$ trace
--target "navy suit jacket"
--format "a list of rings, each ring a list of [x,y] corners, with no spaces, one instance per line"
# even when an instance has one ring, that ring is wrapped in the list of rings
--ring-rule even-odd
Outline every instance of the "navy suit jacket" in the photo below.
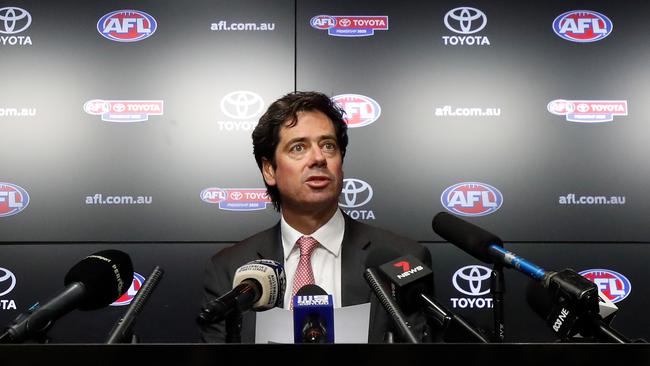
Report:
[[[345,222],[345,231],[342,244],[341,281],[341,306],[348,306],[371,302],[369,343],[382,343],[386,331],[392,329],[391,319],[367,284],[364,278],[365,265],[367,256],[376,247],[387,246],[401,254],[413,254],[431,269],[431,257],[428,250],[414,241],[396,235],[390,232],[354,220],[344,214]],[[209,301],[231,291],[234,273],[241,266],[250,261],[260,259],[268,259],[284,263],[280,223],[274,226],[242,241],[215,254],[208,263],[204,278],[204,293],[202,307]],[[203,342],[224,343],[226,338],[225,321],[201,327],[201,338]],[[255,343],[255,312],[250,311],[243,314],[241,337],[242,343]],[[408,319],[414,330],[421,338],[426,320],[421,314],[416,313]]]

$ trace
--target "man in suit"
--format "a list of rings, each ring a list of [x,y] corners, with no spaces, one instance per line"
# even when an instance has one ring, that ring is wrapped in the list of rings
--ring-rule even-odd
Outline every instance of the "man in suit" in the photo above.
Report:
[[[415,242],[351,219],[338,208],[338,201],[343,181],[343,161],[348,143],[347,126],[343,119],[343,111],[324,94],[313,92],[295,92],[286,95],[270,105],[253,132],[253,151],[272,202],[281,215],[280,222],[274,226],[215,254],[206,268],[203,304],[231,290],[234,271],[249,260],[270,259],[283,263],[288,280],[284,298],[284,308],[289,309],[292,297],[305,284],[314,283],[333,296],[335,307],[347,306],[371,302],[369,342],[381,342],[387,331],[391,329],[390,319],[366,283],[363,276],[367,256],[374,249],[386,246],[401,254],[413,254],[430,268],[431,260],[429,252]],[[202,340],[206,342],[225,342],[225,321],[201,327]],[[255,312],[246,312],[242,318],[241,342],[254,343]],[[414,314],[410,321],[419,336],[423,337],[424,321],[420,314]]]

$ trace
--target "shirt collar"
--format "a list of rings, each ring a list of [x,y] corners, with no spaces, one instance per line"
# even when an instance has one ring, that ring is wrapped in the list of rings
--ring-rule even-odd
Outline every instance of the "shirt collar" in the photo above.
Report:
[[[341,248],[343,235],[345,228],[345,221],[343,215],[338,208],[329,221],[315,231],[310,236],[316,240],[327,250],[335,256],[339,256]],[[304,235],[289,225],[281,215],[281,228],[282,242],[284,253],[284,258],[286,261],[295,246],[298,251],[296,244],[297,240]]]

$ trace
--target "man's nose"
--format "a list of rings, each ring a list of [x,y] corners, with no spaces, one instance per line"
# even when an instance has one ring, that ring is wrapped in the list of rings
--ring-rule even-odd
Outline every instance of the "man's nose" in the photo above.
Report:
[[[311,156],[311,161],[312,165],[316,165],[318,166],[325,165],[326,163],[326,158],[323,152],[320,147],[320,146],[316,145],[315,147],[310,150],[312,151]]]

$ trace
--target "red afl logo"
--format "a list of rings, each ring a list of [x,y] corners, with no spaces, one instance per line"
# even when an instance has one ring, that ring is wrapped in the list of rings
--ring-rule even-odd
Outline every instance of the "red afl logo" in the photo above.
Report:
[[[133,275],[133,281],[131,285],[127,291],[123,295],[109,306],[122,306],[129,305],[139,290],[142,286],[145,280],[143,276],[138,273],[134,272]]]
[[[0,217],[5,217],[14,215],[25,209],[29,202],[29,196],[26,190],[19,186],[10,183],[0,182]]]
[[[345,94],[332,97],[332,100],[338,104],[345,112],[344,118],[349,128],[353,128],[366,126],[378,120],[381,114],[381,106],[373,99],[364,95],[352,94]]]

